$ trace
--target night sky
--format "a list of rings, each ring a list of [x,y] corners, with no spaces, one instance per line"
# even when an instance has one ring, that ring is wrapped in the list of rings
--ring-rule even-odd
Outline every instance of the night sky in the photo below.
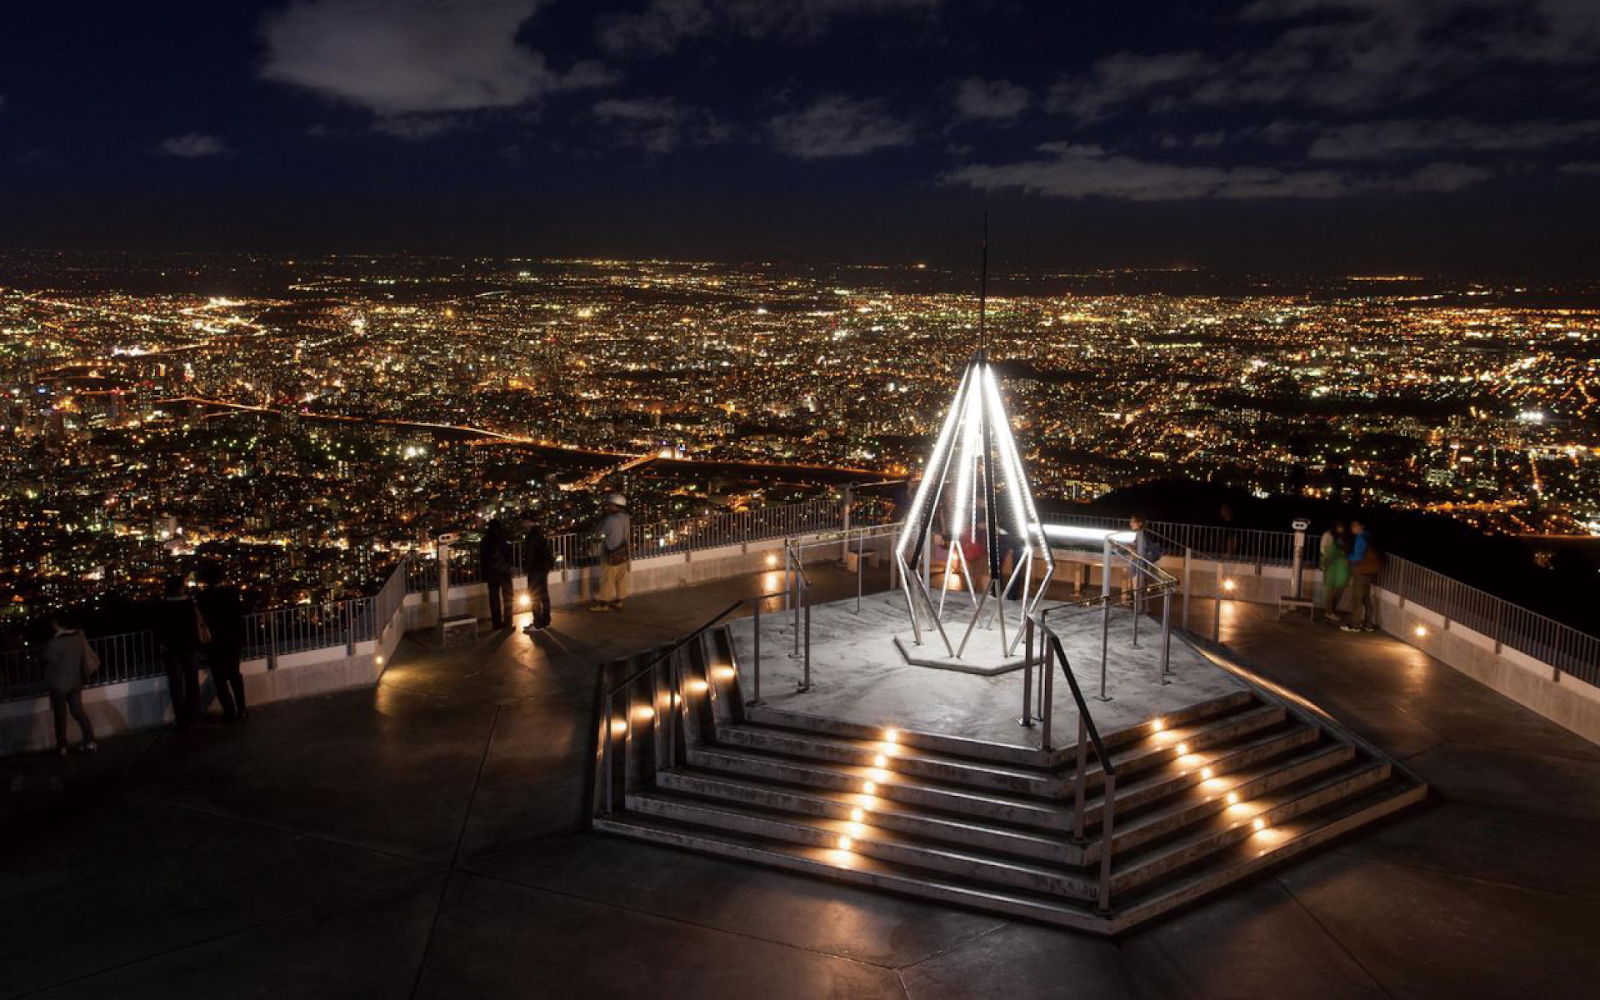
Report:
[[[96,3],[8,3],[0,21],[0,247],[296,252],[373,251],[946,263],[968,257],[985,208],[999,259],[1020,267],[1186,265],[1331,273],[1416,270],[1489,276],[1593,276],[1600,261],[1600,3],[1595,0],[1306,0],[1101,4],[991,0],[334,0]]]

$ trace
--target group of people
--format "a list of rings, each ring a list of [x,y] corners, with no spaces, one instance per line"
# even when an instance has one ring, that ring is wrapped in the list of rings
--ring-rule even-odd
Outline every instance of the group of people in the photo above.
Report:
[[[1382,558],[1372,541],[1366,525],[1359,519],[1335,521],[1324,533],[1321,540],[1320,557],[1326,619],[1348,632],[1377,631],[1376,617],[1371,602],[1371,589],[1382,568]],[[1347,617],[1340,612],[1341,598],[1349,596]]]
[[[596,528],[600,552],[600,572],[594,600],[589,607],[591,611],[621,611],[630,586],[631,558],[630,543],[631,525],[625,496],[615,493],[606,500],[605,511]],[[496,517],[489,522],[479,545],[480,568],[487,587],[491,624],[496,630],[511,628],[513,613],[513,577],[516,568],[507,525]],[[545,530],[531,511],[526,517],[523,539],[522,569],[526,577],[532,618],[523,631],[531,635],[549,628],[553,619],[547,578],[556,565]]]
[[[184,576],[172,575],[165,580],[164,595],[154,608],[154,632],[163,657],[174,720],[178,730],[186,730],[201,719],[202,697],[199,673],[203,656],[226,724],[235,723],[249,717],[241,668],[244,633],[243,603],[237,589],[225,583],[221,566],[209,562],[197,573],[202,589],[192,595]],[[67,720],[69,713],[80,729],[80,750],[93,753],[97,748],[92,723],[82,706],[82,689],[100,671],[100,660],[83,631],[71,625],[62,613],[51,617],[51,635],[41,652],[53,716],[58,755],[68,755]]]

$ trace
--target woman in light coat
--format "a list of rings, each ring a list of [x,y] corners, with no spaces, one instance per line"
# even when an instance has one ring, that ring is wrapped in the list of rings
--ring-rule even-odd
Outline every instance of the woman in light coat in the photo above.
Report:
[[[84,686],[99,668],[100,661],[81,630],[66,628],[57,617],[51,619],[53,633],[40,654],[45,666],[45,677],[53,714],[58,755],[65,757],[68,753],[66,716],[69,712],[77,723],[82,737],[81,751],[94,752],[97,748],[91,723],[82,706],[81,693]]]

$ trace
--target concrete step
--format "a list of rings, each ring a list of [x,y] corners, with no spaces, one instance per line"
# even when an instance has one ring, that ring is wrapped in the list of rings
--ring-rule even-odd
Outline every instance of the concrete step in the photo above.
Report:
[[[731,746],[704,746],[690,747],[686,758],[690,767],[761,782],[770,782],[843,793],[869,794],[881,800],[953,814],[982,817],[986,821],[1050,831],[1064,832],[1070,829],[1069,804],[1059,797],[1052,799],[1032,798],[983,789],[969,789],[903,775],[890,776],[875,768],[794,758]]]
[[[1253,837],[1207,856],[1202,863],[1192,865],[1114,898],[1118,921],[1125,926],[1147,921],[1210,894],[1231,883],[1251,877],[1265,867],[1286,862],[1295,857],[1425,800],[1428,787],[1400,774],[1391,774],[1386,780],[1314,811],[1274,825],[1270,839]]]
[[[1223,747],[1253,733],[1279,725],[1288,717],[1282,706],[1257,703],[1236,712],[1190,725],[1167,727],[1151,733],[1137,742],[1111,751],[1111,758],[1120,782],[1130,781],[1135,774],[1171,763],[1186,755]],[[1091,761],[1087,770],[1087,787],[1098,788],[1104,778],[1099,761]]]
[[[864,740],[747,723],[717,727],[717,743],[795,759],[875,769],[882,773],[864,778],[881,784],[904,776],[1011,795],[1056,799],[1070,793],[1071,769],[1022,766],[935,752],[881,739]],[[1252,704],[1239,711],[1200,720],[1191,725],[1168,727],[1112,752],[1112,761],[1125,782],[1131,774],[1167,765],[1186,755],[1199,755],[1211,749],[1223,747],[1247,735],[1283,723],[1287,713],[1277,705]],[[1097,790],[1104,778],[1098,761],[1088,763],[1085,789]]]
[[[880,780],[901,775],[1017,795],[1048,796],[1060,792],[1060,778],[1044,769],[948,755],[880,740],[858,740],[766,726],[736,725],[719,727],[716,739],[720,745],[739,747],[796,759],[874,769],[885,773]]]
[[[1225,778],[1212,779],[1125,818],[1120,816],[1113,826],[1113,855],[1121,855],[1138,846],[1167,836],[1225,811],[1232,801],[1249,802],[1336,768],[1345,767],[1356,758],[1356,748],[1347,744],[1324,743],[1300,753],[1274,759],[1237,771]],[[1084,854],[1090,862],[1099,858],[1100,842],[1092,833]]]
[[[1073,749],[1060,747],[1047,753],[1030,746],[1001,744],[960,737],[896,728],[890,723],[881,726],[811,715],[765,705],[748,707],[744,719],[752,724],[851,740],[874,742],[884,739],[886,732],[892,727],[900,746],[971,759],[1031,767],[1058,765],[1073,758]],[[1243,690],[1169,713],[1164,719],[1166,726],[1193,726],[1207,719],[1240,711],[1257,700],[1252,692]],[[1101,734],[1103,739],[1111,747],[1137,742],[1149,735],[1148,723]],[[1076,721],[1069,717],[1061,723],[1075,734]],[[1030,731],[1017,727],[1019,742]],[[1057,743],[1065,730],[1056,730]]]
[[[720,772],[691,769],[680,769],[657,774],[657,788],[735,805],[750,804],[818,818],[849,822],[857,811],[874,827],[937,841],[1063,865],[1081,863],[1082,850],[1069,844],[1065,831],[1043,832],[1033,828],[1011,825],[979,815],[948,814],[903,804],[883,797],[736,778]]]
[[[596,818],[594,828],[609,833],[824,877],[839,881],[1105,935],[1120,933],[1257,873],[1263,867],[1284,861],[1424,799],[1427,787],[1404,776],[1391,775],[1321,807],[1273,823],[1271,837],[1256,836],[1210,853],[1162,878],[1113,895],[1111,913],[1097,913],[1092,903],[1080,898],[1052,896],[986,883],[890,861],[856,851],[745,834],[718,828],[684,824],[640,814],[620,814]]]
[[[1096,884],[1066,867],[913,837],[871,824],[807,816],[745,804],[735,805],[660,791],[629,795],[627,805],[628,811],[680,823],[821,848],[847,847],[851,853],[982,883],[995,884],[1040,894],[1085,899],[1093,898]]]
[[[1286,720],[1278,725],[1251,733],[1232,743],[1195,755],[1190,759],[1175,757],[1169,763],[1134,774],[1117,783],[1117,801],[1119,811],[1136,809],[1213,780],[1318,742],[1324,736],[1319,728],[1292,720]],[[1099,825],[1103,799],[1102,789],[1096,789],[1086,797],[1086,826],[1093,827]]]
[[[901,802],[889,797],[779,780],[789,774],[738,777],[722,769],[693,768],[664,771],[655,776],[659,788],[736,804],[751,804],[815,817],[848,820],[860,809],[873,825],[924,838],[1060,864],[1083,864],[1098,858],[1101,843],[1093,837],[1101,803],[1096,800],[1087,846],[1071,843],[1069,803],[1049,809],[1050,828],[1014,820],[1020,812],[1037,819],[1037,803],[965,797],[954,801],[939,789],[930,789],[923,802]],[[1164,781],[1169,795],[1154,806],[1144,788],[1118,794],[1119,813],[1133,812],[1116,825],[1113,850],[1121,852],[1224,810],[1229,792],[1247,800],[1351,760],[1355,750],[1344,744],[1324,744],[1305,749],[1319,735],[1315,729],[1296,729],[1254,742],[1249,759],[1210,782]]]
[[[1176,836],[1156,842],[1113,867],[1113,891],[1117,895],[1203,860],[1220,851],[1256,837],[1268,843],[1277,837],[1269,832],[1273,827],[1321,809],[1386,781],[1391,775],[1391,765],[1386,761],[1363,757],[1306,781],[1230,806],[1207,821],[1183,828]],[[1255,824],[1258,820],[1265,826],[1258,831]]]
[[[623,815],[597,818],[593,823],[596,830],[647,841],[806,873],[836,880],[1011,916],[1032,919],[1086,931],[1105,933],[1110,922],[1095,915],[1085,903],[1062,899],[1054,899],[967,882],[841,850],[740,835],[721,830],[678,824],[646,816]]]

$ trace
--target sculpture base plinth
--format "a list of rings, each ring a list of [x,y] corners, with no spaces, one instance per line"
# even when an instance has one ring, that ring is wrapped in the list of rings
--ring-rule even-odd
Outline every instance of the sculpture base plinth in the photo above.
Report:
[[[991,630],[977,629],[974,633],[965,655],[959,658],[946,655],[945,645],[936,634],[924,634],[922,643],[918,645],[910,634],[894,635],[894,644],[906,663],[916,666],[955,671],[984,676],[993,676],[1019,670],[1025,665],[1024,651],[1019,643],[1015,656],[1005,657],[1001,653],[997,634],[986,634]],[[953,634],[950,641],[959,645],[960,634]]]

